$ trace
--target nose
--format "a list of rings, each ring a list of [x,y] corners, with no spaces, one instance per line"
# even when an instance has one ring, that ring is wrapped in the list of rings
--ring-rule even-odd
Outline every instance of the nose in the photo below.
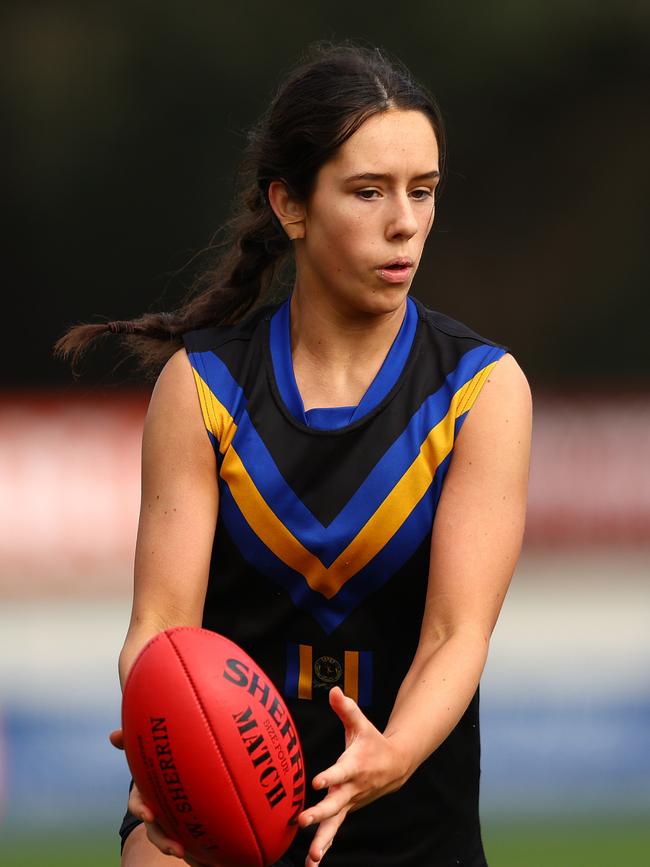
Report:
[[[409,238],[416,234],[418,227],[418,223],[414,209],[413,203],[406,193],[400,193],[391,198],[391,204],[389,210],[389,218],[387,222],[387,237],[392,238],[398,236]]]

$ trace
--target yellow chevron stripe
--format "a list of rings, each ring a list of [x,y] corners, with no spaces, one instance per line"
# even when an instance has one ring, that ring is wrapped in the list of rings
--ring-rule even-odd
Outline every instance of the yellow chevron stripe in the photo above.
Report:
[[[330,566],[332,595],[340,589],[348,578],[350,570],[354,574],[364,567],[392,537],[408,517],[430,485],[437,468],[448,455],[453,446],[455,421],[461,415],[470,409],[480,392],[480,384],[485,381],[495,362],[477,374],[456,392],[452,399],[447,415],[432,429],[421,447],[419,455],[368,521],[349,545]]]
[[[204,417],[210,419],[211,431],[228,432],[219,450],[225,453],[220,475],[228,483],[231,493],[248,524],[264,544],[289,567],[303,575],[311,589],[330,599],[383,548],[405,521],[427,490],[439,465],[453,448],[455,420],[473,405],[495,362],[480,371],[454,394],[447,414],[430,432],[412,464],[348,546],[329,567],[325,567],[319,558],[306,549],[270,508],[254,484],[234,447],[228,448],[236,430],[234,420],[204,382],[198,378],[206,389]]]
[[[204,422],[207,429],[214,435],[218,442],[220,452],[224,453],[228,449],[237,430],[237,425],[231,415],[214,394],[208,385],[194,368],[192,368],[196,384]]]
[[[459,403],[456,414],[457,418],[469,410],[477,398],[485,382],[488,378],[490,373],[497,362],[496,361],[489,364],[478,372],[467,385],[468,387],[463,398]]]

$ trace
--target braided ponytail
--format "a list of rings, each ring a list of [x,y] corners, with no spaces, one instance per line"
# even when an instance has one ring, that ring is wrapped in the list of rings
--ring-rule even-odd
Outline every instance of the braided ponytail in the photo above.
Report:
[[[136,357],[144,370],[154,374],[181,345],[183,332],[210,325],[234,323],[271,296],[274,281],[282,265],[291,259],[292,244],[268,202],[268,187],[272,180],[281,180],[293,198],[307,204],[315,184],[319,170],[369,117],[393,108],[420,111],[430,120],[438,142],[443,180],[447,161],[443,119],[432,95],[420,84],[415,82],[401,60],[389,59],[383,51],[348,39],[336,45],[325,40],[313,43],[304,59],[287,77],[259,121],[249,132],[247,147],[238,171],[239,190],[234,215],[224,226],[226,240],[218,245],[226,249],[215,265],[198,278],[180,307],[171,313],[147,313],[134,320],[75,325],[55,343],[55,355],[71,361],[74,372],[86,348],[103,334],[117,334],[128,352]]]
[[[173,353],[182,346],[182,333],[215,323],[231,323],[239,320],[253,307],[267,299],[279,263],[291,250],[291,242],[272,210],[265,195],[256,184],[249,186],[240,197],[244,204],[227,226],[233,239],[227,251],[212,268],[201,275],[190,290],[183,305],[174,312],[146,313],[132,320],[117,320],[96,324],[85,323],[73,326],[54,344],[54,355],[70,362],[73,372],[77,374],[80,362],[88,347],[99,338],[108,334],[119,335],[127,354],[135,357],[144,371],[154,376]]]

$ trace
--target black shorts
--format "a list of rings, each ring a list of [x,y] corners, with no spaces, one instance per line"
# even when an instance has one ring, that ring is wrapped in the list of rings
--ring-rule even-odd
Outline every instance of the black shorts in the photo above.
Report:
[[[127,838],[137,825],[142,824],[142,820],[130,812],[127,807],[127,809],[119,829],[119,833],[121,840],[121,844],[120,851],[122,852]],[[133,785],[133,780],[132,778],[129,787],[129,793],[131,792]]]
[[[121,839],[121,852],[128,836],[139,824],[143,821],[133,814],[127,809],[123,819],[119,830],[119,834]],[[270,867],[295,867],[294,863],[285,857]],[[133,780],[129,787],[129,793],[133,785]]]

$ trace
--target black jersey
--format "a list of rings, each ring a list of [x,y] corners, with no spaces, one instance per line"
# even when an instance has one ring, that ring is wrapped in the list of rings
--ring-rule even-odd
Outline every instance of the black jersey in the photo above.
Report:
[[[217,456],[220,500],[203,624],[237,642],[260,664],[284,695],[296,723],[304,750],[307,780],[336,761],[344,748],[343,724],[328,706],[327,693],[335,683],[358,702],[369,719],[383,731],[417,646],[427,586],[432,523],[458,431],[492,369],[506,350],[457,322],[409,298],[403,324],[379,372],[358,406],[305,412],[291,366],[288,301],[259,310],[239,325],[202,328],[184,335],[207,431]],[[478,812],[479,750],[478,689],[463,717],[444,743],[421,765],[401,790],[348,815],[325,859],[331,867],[424,867],[485,867]],[[314,830],[300,830],[288,856],[301,867]],[[321,798],[308,787],[307,805]]]

